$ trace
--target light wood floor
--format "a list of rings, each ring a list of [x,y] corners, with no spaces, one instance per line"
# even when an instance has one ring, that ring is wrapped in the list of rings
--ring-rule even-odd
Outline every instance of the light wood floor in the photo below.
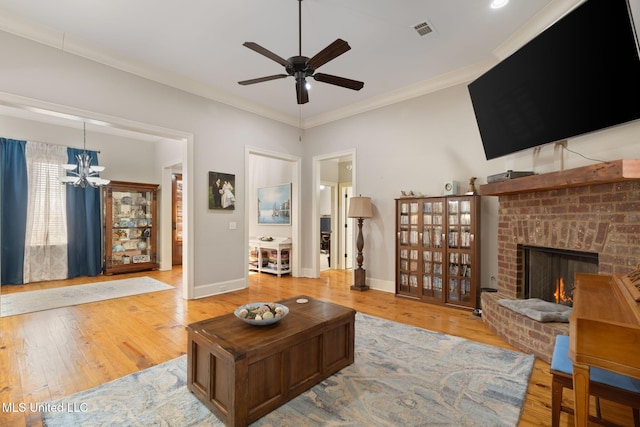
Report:
[[[265,300],[270,301],[298,295],[305,295],[352,307],[360,312],[505,348],[514,349],[488,330],[480,319],[467,311],[430,305],[396,297],[392,294],[373,290],[362,292],[349,290],[351,271],[325,271],[320,279],[278,277],[264,273],[250,275],[250,287],[243,290],[192,301],[182,300],[182,273],[180,267],[168,272],[151,272],[31,284],[24,286],[2,286],[0,293],[4,294],[144,275],[175,285],[177,289],[15,316],[0,318],[0,403],[30,404],[50,401],[93,387],[185,354],[187,339],[185,326],[191,323],[230,312],[238,306],[251,301]],[[551,422],[549,364],[536,360],[519,426],[549,426]],[[40,413],[0,412],[0,426],[41,426]],[[603,412],[608,419],[622,425],[632,425],[631,409],[603,402]],[[573,417],[562,413],[561,426],[573,426]],[[565,392],[566,403],[572,406],[570,392]]]

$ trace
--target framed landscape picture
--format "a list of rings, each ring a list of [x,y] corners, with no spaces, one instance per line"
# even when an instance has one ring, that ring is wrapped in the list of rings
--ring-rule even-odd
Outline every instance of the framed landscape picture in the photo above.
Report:
[[[214,209],[235,210],[235,176],[236,175],[216,172],[209,172],[209,183],[208,187],[209,209]]]
[[[291,183],[285,184],[258,188],[257,194],[258,218],[258,224],[269,225],[291,225],[290,211],[291,207]]]

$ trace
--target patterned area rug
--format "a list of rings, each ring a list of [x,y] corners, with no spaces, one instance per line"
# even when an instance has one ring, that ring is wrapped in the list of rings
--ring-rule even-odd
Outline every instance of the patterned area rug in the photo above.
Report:
[[[57,308],[82,304],[164,290],[175,288],[155,279],[144,277],[115,280],[79,285],[9,294],[0,296],[0,317],[4,317]]]
[[[334,375],[257,421],[252,426],[432,426],[517,426],[534,362],[534,356],[477,343],[468,340],[356,313],[355,363]],[[43,412],[44,426],[210,426],[223,425],[186,387],[186,355],[176,359],[56,401],[51,404],[63,412]]]

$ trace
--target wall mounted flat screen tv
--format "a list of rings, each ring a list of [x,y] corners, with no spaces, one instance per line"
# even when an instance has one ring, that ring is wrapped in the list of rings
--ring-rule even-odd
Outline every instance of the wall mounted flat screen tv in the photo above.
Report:
[[[468,87],[487,160],[503,156],[529,148],[573,137],[635,120],[640,118],[640,58],[638,42],[631,12],[627,0],[587,0],[521,48],[471,83]]]

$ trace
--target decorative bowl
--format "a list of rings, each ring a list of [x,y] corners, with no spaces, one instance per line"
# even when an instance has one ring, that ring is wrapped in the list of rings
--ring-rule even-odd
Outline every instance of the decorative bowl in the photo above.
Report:
[[[234,311],[235,316],[246,323],[253,325],[261,326],[273,324],[278,322],[284,318],[288,314],[289,310],[287,306],[281,304],[268,302],[256,302],[254,303],[246,304],[239,307]],[[256,310],[266,305],[273,308],[269,311],[273,314],[274,310],[281,311],[282,312],[281,316],[277,317],[274,314],[274,317],[265,319],[257,320],[253,318],[243,317],[243,313],[246,315],[245,311],[250,312]]]

